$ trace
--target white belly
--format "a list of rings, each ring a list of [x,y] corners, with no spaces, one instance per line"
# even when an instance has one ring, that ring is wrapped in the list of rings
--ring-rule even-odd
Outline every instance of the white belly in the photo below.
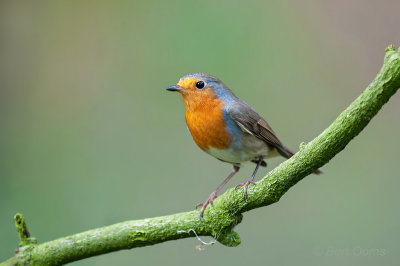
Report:
[[[277,149],[272,149],[263,141],[252,135],[246,134],[239,145],[230,145],[230,147],[226,149],[221,149],[211,148],[206,152],[208,153],[216,158],[230,163],[237,164],[244,162],[255,160],[257,161],[260,157],[260,156],[264,158],[268,157],[272,157],[278,155]]]

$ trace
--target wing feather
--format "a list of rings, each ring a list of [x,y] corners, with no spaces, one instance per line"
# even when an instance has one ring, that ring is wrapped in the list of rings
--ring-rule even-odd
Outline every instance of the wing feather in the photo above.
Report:
[[[293,154],[293,152],[284,146],[278,138],[275,133],[265,120],[249,105],[245,102],[239,99],[232,103],[228,109],[228,113],[230,117],[234,120],[243,131],[251,134],[264,141],[268,144],[274,147],[278,150],[280,154],[287,158],[291,157]]]

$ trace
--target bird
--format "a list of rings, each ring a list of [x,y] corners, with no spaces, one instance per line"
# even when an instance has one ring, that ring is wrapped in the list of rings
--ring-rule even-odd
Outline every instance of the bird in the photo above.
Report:
[[[198,145],[200,149],[221,161],[228,163],[233,165],[233,170],[215,190],[210,195],[204,203],[197,205],[202,207],[199,215],[201,220],[207,206],[213,202],[216,198],[218,193],[223,187],[240,169],[242,163],[251,162],[257,164],[251,176],[246,182],[238,184],[235,188],[244,187],[243,198],[246,199],[249,184],[254,184],[254,178],[260,166],[267,167],[265,159],[281,155],[287,159],[293,156],[294,152],[283,144],[269,125],[250,105],[236,96],[221,80],[214,76],[204,73],[193,73],[181,77],[176,85],[170,86],[165,90],[177,92],[182,96],[186,109],[185,119],[189,130],[193,138],[194,142]],[[320,174],[322,170],[316,169],[315,173]]]

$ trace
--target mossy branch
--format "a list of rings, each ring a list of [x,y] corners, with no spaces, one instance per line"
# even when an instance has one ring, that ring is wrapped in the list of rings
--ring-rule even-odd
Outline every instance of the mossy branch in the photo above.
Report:
[[[40,244],[27,239],[31,239],[27,230],[25,222],[18,229],[21,240],[21,246],[15,256],[0,265],[59,265],[97,255],[119,250],[151,245],[171,240],[204,235],[213,237],[223,244],[229,246],[237,246],[240,242],[240,237],[233,229],[235,225],[241,222],[243,213],[247,211],[277,202],[284,194],[290,188],[306,176],[325,164],[344,148],[353,138],[359,134],[381,108],[400,87],[400,50],[396,51],[392,45],[386,49],[386,54],[383,66],[375,79],[361,95],[345,110],[338,117],[335,121],[316,138],[307,144],[303,143],[300,146],[300,151],[267,174],[264,178],[254,185],[249,187],[247,200],[242,199],[243,189],[230,189],[215,200],[213,205],[206,209],[203,220],[199,220],[199,211],[186,212],[160,217],[124,222],[92,230]]]
[[[19,246],[21,247],[26,246],[32,244],[36,244],[37,242],[37,240],[35,238],[31,237],[29,232],[27,226],[25,219],[23,215],[19,213],[18,213],[14,216],[14,220],[17,231],[20,239],[20,242]]]

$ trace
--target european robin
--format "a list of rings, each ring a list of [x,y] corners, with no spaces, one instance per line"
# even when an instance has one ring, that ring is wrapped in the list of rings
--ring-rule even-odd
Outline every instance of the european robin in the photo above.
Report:
[[[266,121],[248,104],[234,95],[234,94],[222,81],[215,77],[204,73],[194,73],[182,77],[176,85],[167,88],[168,91],[176,91],[180,93],[184,101],[186,108],[186,113],[185,117],[188,128],[196,144],[204,151],[222,161],[233,165],[233,170],[223,182],[217,188],[201,206],[200,219],[202,218],[205,209],[217,196],[217,194],[222,188],[239,170],[242,163],[250,161],[256,163],[255,169],[249,180],[236,186],[237,187],[243,186],[244,190],[243,197],[246,198],[248,186],[253,183],[256,174],[260,166],[267,166],[264,159],[280,155],[286,158],[290,158],[294,153],[281,142]],[[318,168],[315,173],[321,172]]]

